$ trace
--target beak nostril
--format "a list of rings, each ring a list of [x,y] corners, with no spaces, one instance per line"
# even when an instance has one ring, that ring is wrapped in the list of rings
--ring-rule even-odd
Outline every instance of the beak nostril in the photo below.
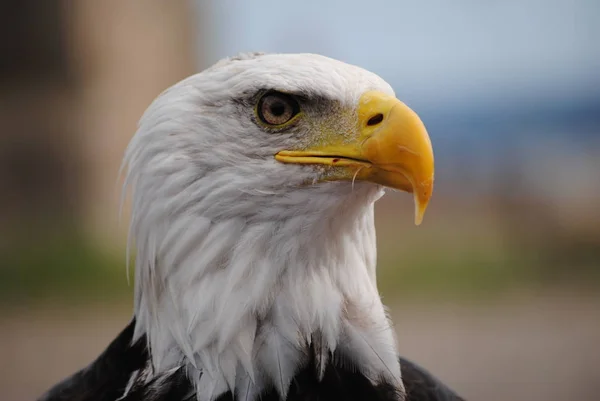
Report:
[[[384,118],[383,114],[379,113],[369,119],[367,123],[367,126],[371,126],[376,125],[382,122]]]

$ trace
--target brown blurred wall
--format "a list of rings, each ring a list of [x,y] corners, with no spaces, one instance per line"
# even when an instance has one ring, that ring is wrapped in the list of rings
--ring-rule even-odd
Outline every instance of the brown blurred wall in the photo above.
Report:
[[[67,36],[64,17],[59,0],[51,0],[38,4],[33,0],[0,2],[0,220],[1,246],[10,246],[8,241],[27,231],[38,232],[26,229],[36,221],[51,227],[50,219],[65,220],[79,211],[79,176],[77,147],[79,139],[76,135],[76,119],[69,117],[69,111],[73,105],[76,82],[65,41]]]
[[[137,121],[152,99],[167,87],[195,71],[198,60],[194,40],[197,17],[188,1],[140,0],[129,1],[111,0],[44,0],[12,0],[0,4],[0,49],[3,55],[0,64],[0,232],[4,239],[12,238],[15,227],[31,227],[30,232],[40,232],[41,227],[54,228],[75,223],[99,238],[121,242],[126,224],[119,230],[121,237],[115,236],[119,194],[117,182],[117,174],[125,147],[135,130]]]
[[[193,15],[187,2],[181,1],[147,0],[128,1],[112,0],[107,1],[81,0],[73,3],[73,47],[82,77],[81,101],[83,126],[83,152],[88,158],[87,163],[89,170],[88,180],[84,184],[85,214],[90,220],[94,232],[109,238],[114,235],[115,226],[106,221],[116,221],[119,187],[115,185],[124,149],[135,131],[137,122],[144,110],[157,95],[169,86],[195,71],[196,58],[193,40]]]

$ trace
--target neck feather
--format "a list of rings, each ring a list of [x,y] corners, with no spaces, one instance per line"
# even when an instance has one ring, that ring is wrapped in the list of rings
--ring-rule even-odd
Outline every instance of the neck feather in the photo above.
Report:
[[[252,221],[246,218],[231,218],[215,221],[199,215],[184,213],[170,218],[169,224],[157,224],[151,228],[138,225],[134,233],[138,249],[136,264],[136,338],[147,335],[155,372],[162,372],[184,364],[200,399],[213,400],[226,391],[235,391],[239,399],[254,399],[268,386],[274,386],[284,400],[293,376],[307,363],[309,349],[315,350],[316,376],[322,375],[328,363],[351,364],[375,384],[383,380],[401,388],[400,371],[393,332],[378,294],[375,278],[376,247],[373,210],[374,190],[357,190],[347,197],[343,205],[331,205],[318,213],[307,213],[282,219]],[[334,351],[343,360],[331,360]]]

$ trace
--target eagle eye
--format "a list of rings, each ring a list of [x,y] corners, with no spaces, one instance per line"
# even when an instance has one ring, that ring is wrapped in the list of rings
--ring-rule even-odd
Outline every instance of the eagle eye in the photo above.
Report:
[[[278,92],[268,92],[260,98],[257,108],[257,112],[258,116],[263,123],[273,126],[278,126],[288,122],[301,111],[296,99],[291,95]]]

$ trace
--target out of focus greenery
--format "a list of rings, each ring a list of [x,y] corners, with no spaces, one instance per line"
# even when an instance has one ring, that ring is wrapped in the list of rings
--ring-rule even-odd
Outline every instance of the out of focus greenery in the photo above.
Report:
[[[385,298],[406,297],[421,297],[425,299],[491,297],[518,287],[534,288],[549,285],[576,285],[580,288],[590,287],[600,287],[600,271],[597,267],[598,248],[594,242],[587,243],[585,238],[575,240],[571,238],[552,244],[545,243],[542,248],[524,247],[519,242],[498,247],[496,243],[467,245],[468,241],[463,241],[463,246],[449,245],[445,247],[441,241],[433,241],[433,247],[419,242],[396,251],[384,242],[380,247],[378,269],[379,286]],[[0,303],[55,302],[122,301],[131,303],[134,271],[130,271],[130,282],[127,281],[125,265],[125,249],[120,249],[109,251],[90,240],[83,234],[75,230],[69,230],[67,234],[50,237],[35,247],[30,243],[11,247],[1,255],[3,266],[0,270]]]
[[[440,250],[416,250],[404,256],[402,261],[382,258],[378,278],[379,287],[383,294],[392,297],[401,296],[420,297],[429,299],[444,298],[476,298],[500,296],[505,292],[524,287],[532,290],[549,286],[575,286],[582,289],[589,287],[600,287],[600,271],[593,262],[585,261],[572,265],[566,264],[551,264],[545,256],[540,256],[540,251],[535,249],[523,249],[515,247],[500,253],[490,249],[478,249],[459,255],[455,252]]]
[[[68,230],[63,235],[51,236],[44,241],[35,241],[35,245],[25,242],[12,246],[1,254],[3,266],[0,270],[0,303],[8,303],[30,301],[71,301],[75,300],[88,301],[121,298],[127,297],[132,288],[127,282],[125,267],[125,252],[110,252],[96,243],[89,240],[87,236],[76,230]]]

